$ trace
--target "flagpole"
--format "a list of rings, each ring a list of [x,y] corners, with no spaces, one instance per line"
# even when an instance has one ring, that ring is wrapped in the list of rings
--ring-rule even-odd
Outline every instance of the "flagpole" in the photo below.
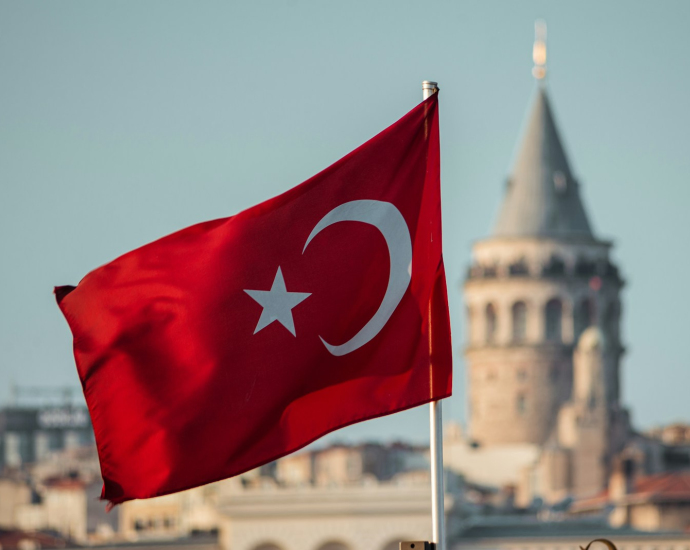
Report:
[[[432,509],[432,541],[435,545],[437,550],[446,550],[444,494],[443,459],[442,405],[439,400],[430,402],[430,452]],[[438,83],[429,81],[422,81],[423,99],[426,99],[438,91]]]

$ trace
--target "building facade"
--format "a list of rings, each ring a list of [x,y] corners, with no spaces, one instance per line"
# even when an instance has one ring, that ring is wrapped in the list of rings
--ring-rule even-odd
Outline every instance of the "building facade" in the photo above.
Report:
[[[220,546],[232,550],[397,550],[402,540],[431,540],[430,486],[428,477],[420,483],[377,483],[332,487],[275,487],[271,490],[255,487],[242,488],[238,485],[222,499],[219,509],[221,515]]]
[[[90,419],[87,408],[83,406],[65,405],[61,406],[31,407],[13,406],[0,409],[0,471],[6,467],[15,468],[42,460],[54,452],[81,447],[93,443],[94,439]]]

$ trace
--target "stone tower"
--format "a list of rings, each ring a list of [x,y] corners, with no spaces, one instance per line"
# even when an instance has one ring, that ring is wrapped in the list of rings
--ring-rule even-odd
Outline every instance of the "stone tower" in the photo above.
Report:
[[[512,172],[507,182],[503,201],[493,233],[473,246],[473,258],[464,286],[469,332],[465,356],[469,379],[470,437],[482,445],[525,443],[543,445],[555,429],[559,408],[573,396],[573,352],[580,336],[589,326],[598,326],[607,341],[609,357],[605,369],[606,407],[611,417],[610,426],[620,426],[624,412],[620,409],[619,364],[623,349],[620,343],[620,293],[623,283],[609,255],[612,244],[595,237],[580,196],[580,187],[572,172],[559,137],[545,86],[540,81]],[[614,448],[625,430],[620,428],[621,434],[611,433]]]

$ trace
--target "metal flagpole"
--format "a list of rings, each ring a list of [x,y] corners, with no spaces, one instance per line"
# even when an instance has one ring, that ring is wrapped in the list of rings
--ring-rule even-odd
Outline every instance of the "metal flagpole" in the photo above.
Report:
[[[443,459],[442,407],[441,400],[430,402],[430,451],[432,502],[432,541],[435,545],[437,550],[446,550],[444,494]],[[438,83],[425,80],[422,84],[423,94],[425,100],[438,91]]]

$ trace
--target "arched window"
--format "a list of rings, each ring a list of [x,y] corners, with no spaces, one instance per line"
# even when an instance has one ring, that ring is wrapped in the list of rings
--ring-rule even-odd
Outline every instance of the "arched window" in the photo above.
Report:
[[[496,310],[494,305],[490,303],[486,307],[485,313],[486,333],[486,342],[491,343],[495,342],[497,330],[497,319]]]
[[[562,304],[560,300],[556,299],[553,299],[546,303],[545,314],[545,332],[546,340],[554,342],[562,342]]]
[[[619,312],[620,304],[617,302],[612,302],[607,307],[603,316],[603,323],[607,336],[612,339],[617,339],[619,330],[619,321],[620,317]]]
[[[586,298],[577,303],[574,314],[574,321],[575,343],[579,340],[580,335],[590,326],[594,323],[594,307],[592,301],[588,298]]]
[[[466,308],[467,330],[467,335],[469,343],[471,344],[475,343],[476,325],[475,315],[475,308],[469,305]]]
[[[525,302],[519,301],[512,305],[512,338],[513,342],[522,342],[526,339],[527,323],[527,308]]]
[[[529,267],[523,257],[515,263],[509,265],[509,275],[514,276],[524,276],[529,275]]]

